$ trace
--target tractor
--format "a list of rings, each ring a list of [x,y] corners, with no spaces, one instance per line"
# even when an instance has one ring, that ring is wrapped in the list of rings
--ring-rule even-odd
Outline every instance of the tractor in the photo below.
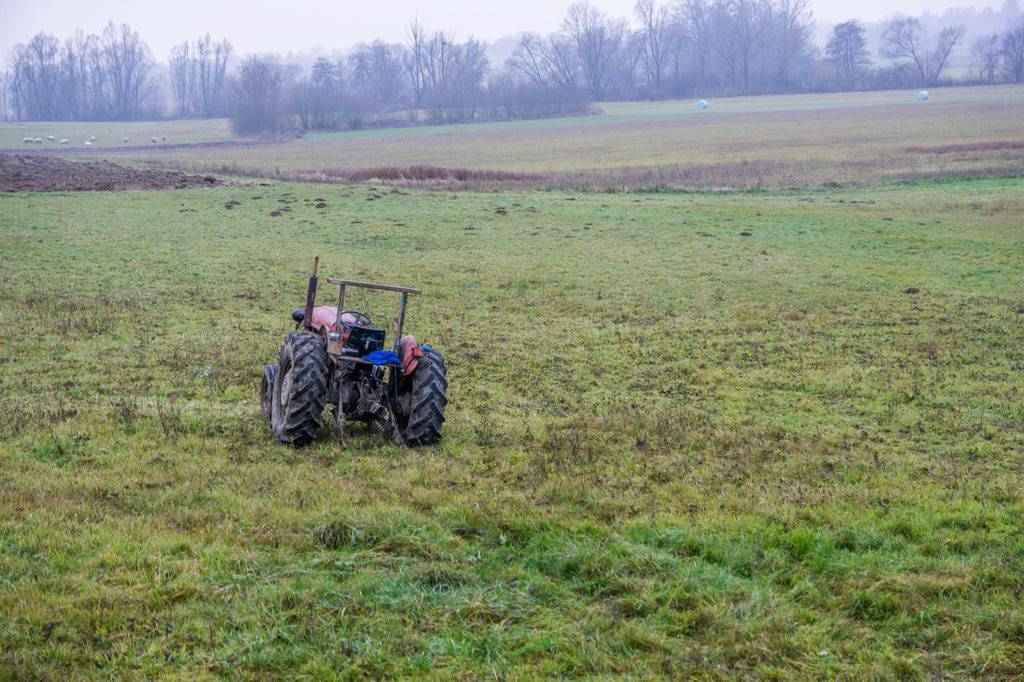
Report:
[[[308,284],[304,308],[291,313],[297,329],[286,336],[276,364],[265,365],[259,388],[261,412],[279,443],[300,447],[312,442],[320,432],[325,407],[331,405],[333,418],[329,431],[344,445],[346,422],[353,421],[379,425],[394,443],[411,447],[430,445],[440,440],[447,398],[446,366],[442,354],[402,332],[409,296],[421,293],[419,289],[328,277],[327,283],[338,286],[337,306],[315,306],[319,257],[315,258]],[[385,350],[386,334],[365,312],[345,309],[346,290],[353,288],[400,293],[401,297],[396,319],[393,349]]]

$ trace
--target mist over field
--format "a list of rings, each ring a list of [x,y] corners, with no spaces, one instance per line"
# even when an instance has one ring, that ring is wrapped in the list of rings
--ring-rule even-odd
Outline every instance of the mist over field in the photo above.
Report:
[[[0,679],[409,679],[1024,680],[1024,17],[1019,4],[864,0],[600,0],[572,3],[251,3],[7,2],[0,11],[0,570]]]
[[[476,37],[491,43],[514,37],[520,31],[550,32],[558,27],[570,2],[549,2],[530,0],[513,4],[477,3],[454,1],[424,3],[411,0],[393,0],[375,5],[375,11],[354,11],[352,4],[307,2],[267,3],[220,2],[209,3],[187,0],[172,5],[144,4],[119,1],[79,3],[66,0],[8,0],[4,6],[4,24],[0,32],[0,54],[6,55],[16,42],[22,42],[40,30],[68,36],[78,29],[98,33],[108,20],[123,21],[139,28],[157,55],[164,55],[185,36],[195,33],[196,18],[201,16],[204,32],[231,37],[240,53],[312,53],[346,49],[355,44],[379,38],[387,42],[399,42],[405,39],[404,23],[415,18],[434,26],[443,26],[459,35]],[[987,7],[995,9],[988,16],[997,16],[1003,0],[903,0],[899,2],[831,0],[818,0],[812,4],[816,21],[826,28],[853,17],[872,24],[898,14],[939,16],[948,10],[958,9],[956,20],[969,24],[985,22],[978,32],[992,31],[991,18],[983,19]],[[630,16],[634,9],[632,0],[601,0],[593,3],[602,12],[616,16]]]
[[[322,41],[316,29],[336,25],[332,14],[342,10],[306,3],[241,9],[222,2],[204,13],[203,30],[189,32],[183,24],[190,6],[133,10],[115,3],[94,5],[84,17],[79,6],[11,4],[0,40],[7,64],[0,74],[0,119],[121,120],[226,115],[234,107],[238,132],[257,133],[297,127],[304,130],[417,123],[423,118],[446,122],[581,113],[594,101],[891,88],[960,83],[1020,82],[1024,73],[1024,18],[1018,0],[1005,0],[1000,7],[930,6],[910,12],[914,5],[845,4],[802,0],[642,0],[631,6],[585,2],[517,8],[513,18],[477,7],[452,5],[440,20],[417,8],[396,5],[393,12],[360,13]],[[39,26],[40,10],[53,21]],[[116,16],[98,21],[102,8]]]

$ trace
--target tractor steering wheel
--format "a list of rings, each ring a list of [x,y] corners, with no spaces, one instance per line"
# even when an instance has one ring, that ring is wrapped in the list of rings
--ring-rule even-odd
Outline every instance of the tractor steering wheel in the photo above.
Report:
[[[372,319],[366,314],[362,312],[353,310],[346,310],[341,312],[342,326],[350,330],[359,327],[372,328],[373,324]],[[356,319],[351,323],[345,321],[343,317],[347,314]]]

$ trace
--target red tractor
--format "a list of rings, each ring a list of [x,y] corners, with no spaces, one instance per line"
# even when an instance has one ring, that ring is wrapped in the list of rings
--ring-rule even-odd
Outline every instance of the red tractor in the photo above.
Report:
[[[337,306],[314,307],[317,288],[318,257],[309,280],[305,308],[292,312],[297,328],[285,338],[276,365],[265,365],[260,385],[261,411],[279,442],[299,447],[315,440],[322,425],[324,407],[333,405],[332,433],[343,443],[345,421],[378,423],[395,443],[413,447],[432,444],[440,440],[447,398],[446,366],[442,354],[402,332],[409,295],[420,294],[419,289],[330,278],[327,283],[339,286]],[[376,326],[368,314],[344,308],[346,289],[352,287],[401,293],[392,350],[385,350],[385,330]]]

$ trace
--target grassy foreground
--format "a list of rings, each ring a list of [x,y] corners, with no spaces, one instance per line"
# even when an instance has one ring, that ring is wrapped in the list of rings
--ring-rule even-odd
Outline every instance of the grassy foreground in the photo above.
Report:
[[[317,677],[665,676],[796,678],[1024,677],[1024,289],[1024,180],[982,180],[856,190],[716,195],[460,194],[336,186],[273,185],[159,193],[0,196],[0,530],[0,678],[178,676]],[[255,381],[286,332],[314,253],[335,273],[423,286],[407,326],[449,358],[452,400],[444,443],[419,452],[396,449],[374,433],[354,434],[344,452],[328,440],[300,452],[276,446],[258,414]]]

